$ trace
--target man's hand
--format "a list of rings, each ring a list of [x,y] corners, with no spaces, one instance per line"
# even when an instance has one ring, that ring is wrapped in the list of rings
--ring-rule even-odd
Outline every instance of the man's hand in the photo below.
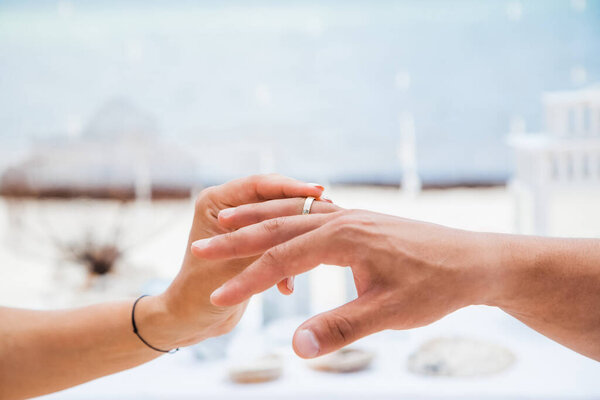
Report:
[[[428,324],[457,309],[473,303],[482,302],[491,295],[480,260],[468,255],[482,252],[488,239],[484,236],[434,225],[366,211],[335,211],[334,206],[326,205],[328,213],[275,218],[197,243],[192,250],[195,255],[204,259],[230,259],[250,257],[264,253],[259,259],[212,294],[211,301],[218,306],[230,306],[245,301],[254,294],[264,291],[284,278],[305,272],[323,263],[351,267],[358,294],[357,299],[336,309],[317,316],[304,323],[294,335],[294,348],[301,357],[313,357],[331,352],[365,336],[384,329],[408,329]],[[240,213],[245,218],[262,213],[266,208],[265,204],[254,206],[254,213],[241,209]]]
[[[294,215],[292,204],[300,205],[302,199],[290,199],[238,208],[228,222],[239,226],[254,223],[239,230],[195,243],[191,252],[201,259],[234,259],[262,255],[211,295],[212,303],[219,306],[231,306],[245,301],[254,294],[264,291],[284,278],[305,272],[323,263],[351,267],[358,294],[357,299],[338,308],[313,317],[300,326],[295,334],[293,344],[298,355],[309,358],[329,353],[365,336],[384,329],[408,329],[429,324],[462,307],[474,304],[497,306],[549,337],[593,358],[600,359],[600,270],[600,240],[556,239],[472,232],[360,210],[342,210],[332,205],[323,204],[310,215]],[[289,216],[272,218],[278,214]]]
[[[226,306],[215,306],[209,300],[209,295],[224,282],[239,273],[255,259],[254,254],[247,257],[228,260],[202,260],[192,256],[190,252],[190,246],[194,241],[231,231],[235,227],[228,225],[227,212],[219,212],[243,205],[290,197],[307,196],[319,197],[323,192],[322,186],[300,182],[293,179],[276,175],[260,175],[235,180],[222,185],[208,188],[201,192],[195,204],[195,214],[182,267],[178,275],[165,293],[159,296],[145,298],[141,300],[136,311],[140,332],[145,339],[156,347],[168,349],[193,344],[206,338],[220,335],[230,331],[239,320],[245,308],[246,302],[240,302]]]

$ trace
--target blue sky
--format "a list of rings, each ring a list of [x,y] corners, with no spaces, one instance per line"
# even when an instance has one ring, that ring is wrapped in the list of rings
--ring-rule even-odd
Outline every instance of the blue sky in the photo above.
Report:
[[[275,153],[275,167],[282,173],[329,179],[395,181],[401,173],[397,157],[399,114],[408,112],[414,116],[417,135],[419,171],[426,182],[474,181],[504,179],[510,174],[511,164],[505,137],[512,119],[523,119],[531,130],[541,129],[540,95],[543,91],[571,89],[600,81],[600,1],[464,1],[190,2],[97,1],[93,2],[0,2],[0,147],[4,155],[0,168],[20,157],[32,139],[79,134],[102,104],[122,98],[154,117],[165,140],[194,150],[202,157],[203,144],[212,143],[211,151],[227,153],[227,143],[270,142]],[[219,158],[203,176],[221,178],[252,172],[244,162],[219,165]]]

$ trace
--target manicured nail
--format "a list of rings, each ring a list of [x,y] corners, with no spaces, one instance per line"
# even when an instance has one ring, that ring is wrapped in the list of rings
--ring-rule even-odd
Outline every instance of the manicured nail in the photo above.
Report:
[[[235,212],[236,208],[234,207],[232,208],[230,208],[224,209],[219,212],[219,216],[223,217],[224,218],[228,218],[232,216]]]
[[[317,188],[321,190],[324,190],[325,189],[324,186],[321,185],[316,183],[308,183],[308,184]]]
[[[329,203],[333,203],[333,201],[329,198],[325,196],[321,196],[320,199],[321,200],[322,200]]]
[[[192,243],[192,247],[194,247],[199,250],[203,250],[207,248],[209,245],[212,238],[206,238],[208,239],[204,239],[198,240]]]
[[[314,334],[311,330],[307,329],[303,329],[296,334],[295,347],[299,355],[306,358],[312,358],[318,355],[320,348],[319,344]]]
[[[211,303],[214,298],[218,298],[225,290],[225,285],[222,285],[222,286],[218,288],[214,291],[213,292],[210,296],[211,301]]]
[[[294,288],[294,276],[292,276],[287,278],[286,285],[289,291],[292,292],[293,292]]]

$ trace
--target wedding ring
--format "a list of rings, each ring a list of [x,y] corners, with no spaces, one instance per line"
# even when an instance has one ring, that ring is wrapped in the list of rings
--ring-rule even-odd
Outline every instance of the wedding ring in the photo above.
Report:
[[[306,198],[304,204],[302,211],[302,215],[305,215],[310,213],[312,205],[315,199],[314,197],[310,197],[310,196]]]

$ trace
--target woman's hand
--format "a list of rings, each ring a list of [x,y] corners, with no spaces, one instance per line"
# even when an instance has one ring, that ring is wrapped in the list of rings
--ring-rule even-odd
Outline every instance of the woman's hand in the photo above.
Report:
[[[30,310],[0,307],[0,399],[27,398],[63,389],[103,376],[134,367],[151,360],[162,354],[145,345],[132,331],[132,299],[62,310]],[[267,175],[241,179],[204,190],[197,199],[194,219],[182,268],[170,287],[161,295],[141,298],[135,310],[135,319],[139,335],[156,348],[166,350],[195,343],[205,338],[222,334],[232,329],[243,313],[244,303],[228,306],[213,306],[209,300],[210,293],[225,281],[238,273],[252,261],[253,257],[224,261],[200,260],[190,255],[190,246],[194,241],[236,229],[235,212],[229,219],[227,209],[249,203],[260,203],[268,200],[300,196],[320,197],[324,188],[275,175]]]
[[[285,277],[308,271],[322,263],[351,267],[358,294],[357,299],[336,309],[313,317],[299,327],[294,337],[294,349],[301,357],[314,357],[328,353],[372,333],[385,329],[407,329],[426,325],[464,306],[478,304],[497,306],[549,337],[593,358],[600,359],[600,268],[600,240],[541,238],[465,231],[366,211],[354,210],[336,211],[330,207],[328,213],[268,219],[273,216],[272,206],[268,203],[241,208],[238,216],[240,223],[264,221],[196,244],[194,254],[205,259],[232,259],[263,254],[260,258],[212,294],[211,301],[218,306],[230,306],[244,301],[254,294],[262,292]]]
[[[189,345],[210,337],[220,335],[230,331],[239,320],[247,303],[243,301],[227,306],[214,306],[209,299],[210,294],[224,282],[238,274],[254,260],[256,255],[228,260],[205,260],[194,257],[190,254],[191,244],[195,241],[234,230],[237,222],[228,217],[228,210],[246,204],[259,203],[269,200],[303,196],[321,197],[324,188],[318,185],[305,183],[277,175],[262,175],[235,180],[222,185],[208,188],[201,192],[195,204],[195,214],[182,267],[178,275],[163,295],[145,298],[139,302],[136,312],[140,333],[147,341],[156,347],[167,349]]]

